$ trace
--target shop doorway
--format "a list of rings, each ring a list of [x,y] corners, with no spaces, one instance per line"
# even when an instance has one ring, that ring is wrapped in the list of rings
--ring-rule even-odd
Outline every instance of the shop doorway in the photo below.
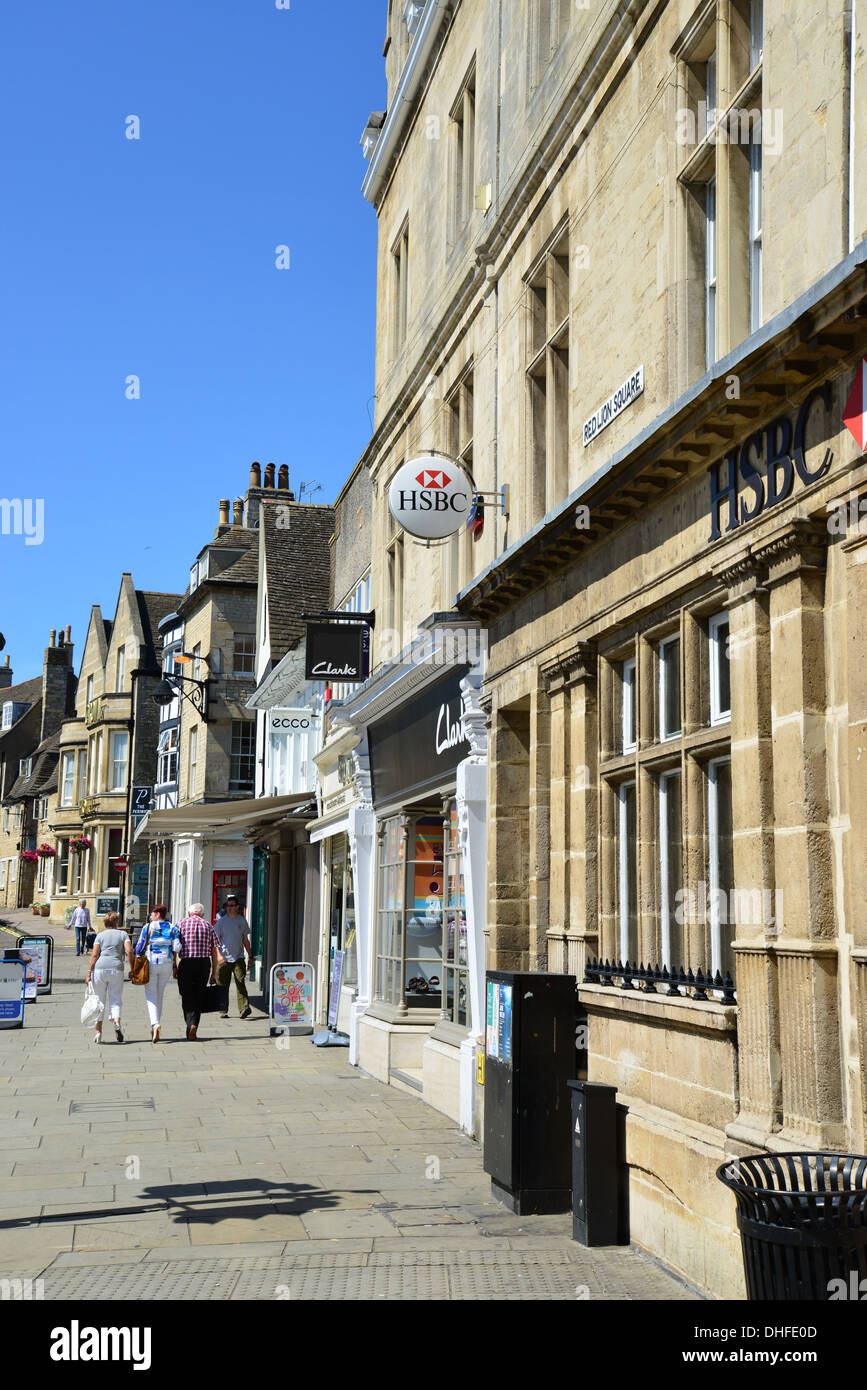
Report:
[[[247,890],[247,871],[218,870],[213,873],[213,887],[211,911],[211,923],[216,920],[217,914],[224,904],[226,897],[232,894],[237,897],[241,914],[246,916]]]

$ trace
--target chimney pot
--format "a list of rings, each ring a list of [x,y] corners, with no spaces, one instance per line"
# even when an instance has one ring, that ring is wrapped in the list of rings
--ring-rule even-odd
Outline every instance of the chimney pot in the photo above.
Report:
[[[229,499],[221,499],[219,503],[219,525],[221,526],[229,524]]]
[[[277,485],[280,490],[289,490],[289,472],[288,465],[283,464],[278,468],[278,480]]]
[[[275,465],[273,462],[269,462],[265,467],[264,478],[264,486],[267,488],[274,488],[275,484]]]
[[[53,648],[55,646],[56,634],[56,630],[51,628],[49,636],[49,647]],[[8,657],[7,660],[8,663]]]
[[[261,486],[261,468],[259,463],[254,461],[251,465],[249,486],[257,488]]]
[[[243,526],[243,499],[237,498],[233,504],[233,524],[236,526]]]
[[[69,644],[71,640],[71,625],[66,625],[65,629],[65,633],[66,643]]]
[[[4,663],[4,667],[9,668],[10,666],[10,656],[6,655]]]

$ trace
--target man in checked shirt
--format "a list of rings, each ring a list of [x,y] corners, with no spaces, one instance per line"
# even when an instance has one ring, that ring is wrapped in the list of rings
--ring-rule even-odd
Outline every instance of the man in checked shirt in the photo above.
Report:
[[[213,928],[203,917],[204,907],[202,903],[194,903],[189,908],[188,915],[177,924],[181,942],[177,971],[178,984],[185,1021],[187,1040],[195,1040],[203,1006],[205,990],[209,982],[214,983],[218,966],[224,963]]]

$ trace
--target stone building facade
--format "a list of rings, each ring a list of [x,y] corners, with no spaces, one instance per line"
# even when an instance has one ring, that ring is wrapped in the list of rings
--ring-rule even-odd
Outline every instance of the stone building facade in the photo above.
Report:
[[[380,223],[376,427],[364,460],[374,484],[373,607],[406,644],[422,616],[453,605],[488,636],[480,695],[465,688],[465,719],[487,721],[487,878],[482,950],[488,968],[550,969],[575,974],[588,1025],[587,1075],[616,1085],[624,1123],[623,1180],[632,1238],[713,1295],[743,1294],[732,1199],[714,1177],[718,1164],[755,1148],[865,1147],[865,1040],[863,886],[861,499],[865,483],[862,364],[866,352],[867,98],[863,21],[848,5],[716,0],[662,4],[426,3],[405,37],[394,5],[387,44],[390,110],[370,141],[366,188]],[[423,549],[393,527],[384,495],[398,464],[430,448],[466,463],[485,492],[509,485],[507,517],[490,514],[482,542]],[[372,726],[357,695],[345,708],[367,758]],[[664,987],[636,970],[649,964],[669,970]]]

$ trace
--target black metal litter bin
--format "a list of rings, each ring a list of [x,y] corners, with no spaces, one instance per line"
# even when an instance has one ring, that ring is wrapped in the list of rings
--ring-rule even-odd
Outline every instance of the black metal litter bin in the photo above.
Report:
[[[867,1156],[820,1152],[749,1155],[720,1166],[716,1176],[735,1194],[749,1301],[828,1301],[834,1293],[837,1298],[857,1298],[861,1280],[867,1278]]]

